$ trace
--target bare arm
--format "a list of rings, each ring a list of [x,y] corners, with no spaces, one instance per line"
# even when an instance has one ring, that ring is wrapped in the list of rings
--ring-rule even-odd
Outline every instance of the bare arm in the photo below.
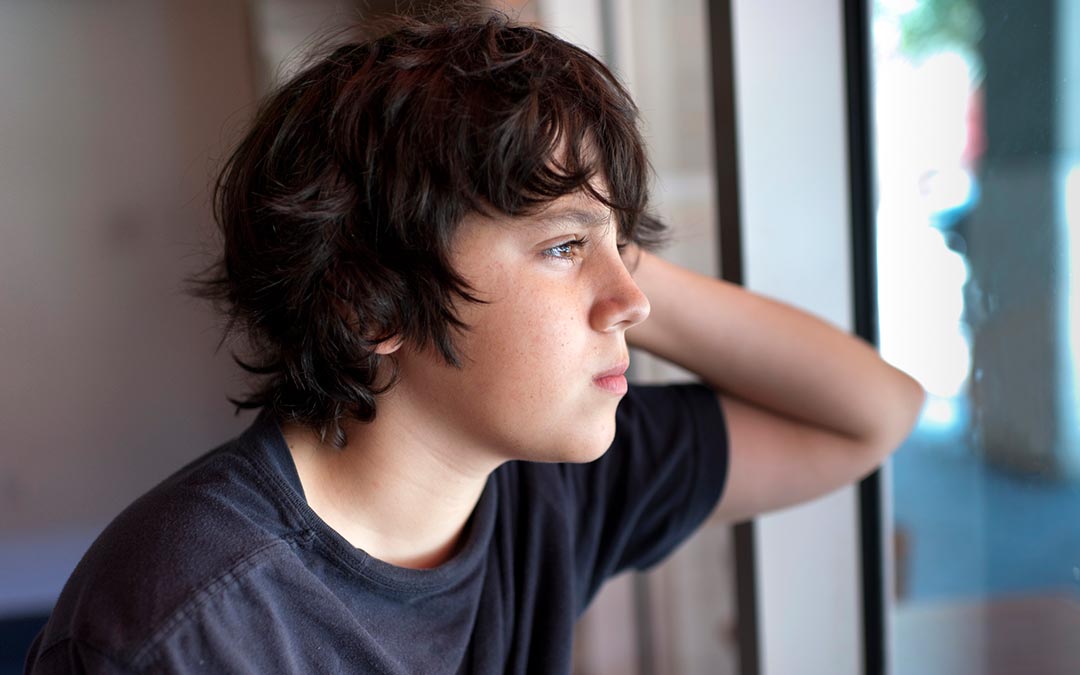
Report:
[[[925,399],[923,389],[914,379],[881,360],[877,352],[860,339],[794,307],[754,294],[733,284],[692,272],[644,252],[633,276],[652,303],[651,317],[628,332],[628,342],[693,372],[717,391],[729,426],[730,462],[727,489],[715,516],[730,523],[817,497],[871,473],[909,434]]]

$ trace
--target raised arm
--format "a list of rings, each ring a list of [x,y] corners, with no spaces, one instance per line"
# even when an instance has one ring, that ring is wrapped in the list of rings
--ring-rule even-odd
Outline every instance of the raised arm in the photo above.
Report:
[[[693,372],[718,392],[729,430],[730,460],[727,486],[715,517],[732,523],[820,496],[868,475],[909,435],[926,397],[922,387],[908,375],[884,362],[868,344],[805,312],[747,291],[736,285],[689,271],[648,253],[642,253],[633,275],[653,306],[649,319],[627,332],[629,343]]]

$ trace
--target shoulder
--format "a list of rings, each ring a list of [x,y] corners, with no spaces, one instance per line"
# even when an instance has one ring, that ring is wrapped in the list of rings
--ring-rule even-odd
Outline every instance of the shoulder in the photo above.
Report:
[[[630,386],[616,413],[617,422],[615,443],[626,442],[633,439],[630,434],[656,429],[670,432],[679,430],[694,431],[708,434],[723,431],[723,417],[717,393],[705,384],[694,382],[669,384],[638,384]]]
[[[200,457],[133,502],[107,526],[83,557],[65,586],[38,643],[39,656],[53,647],[76,644],[103,657],[128,662],[201,603],[228,590],[229,585],[271,559],[290,556],[294,539],[304,536],[302,527],[281,516],[289,511],[266,485],[270,478],[242,452],[238,441],[232,441]]]
[[[559,465],[574,526],[574,556],[581,588],[580,606],[584,608],[605,580],[625,569],[647,569],[667,556],[698,527],[719,500],[727,477],[727,432],[718,395],[705,385],[695,384],[632,385],[617,410],[614,440],[606,453],[594,462],[578,465]]]
[[[595,462],[581,465],[566,465],[562,471],[579,479],[591,476],[601,480],[615,480],[621,476],[631,480],[650,482],[661,477],[659,472],[688,463],[703,463],[703,468],[725,474],[728,441],[725,417],[715,391],[700,382],[656,385],[631,385],[616,411],[616,425],[613,440],[607,452]]]

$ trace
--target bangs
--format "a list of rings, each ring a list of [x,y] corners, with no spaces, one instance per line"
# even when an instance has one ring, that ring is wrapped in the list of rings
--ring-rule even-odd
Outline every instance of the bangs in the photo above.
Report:
[[[648,205],[649,167],[637,123],[639,111],[624,88],[601,62],[573,45],[553,41],[538,45],[533,31],[522,43],[504,45],[514,56],[513,62],[499,72],[497,82],[514,84],[501,92],[488,91],[489,77],[468,97],[476,101],[477,113],[491,116],[479,125],[478,146],[469,171],[478,178],[482,199],[507,216],[532,215],[560,197],[582,192],[613,212],[621,237],[651,249],[662,243],[662,227],[652,219],[643,219]],[[576,52],[573,57],[541,53],[546,47]],[[506,71],[519,71],[517,77]]]
[[[664,226],[647,216],[649,168],[638,124],[638,110],[625,89],[603,63],[587,52],[534,27],[516,26],[496,16],[481,24],[469,24],[431,36],[415,35],[439,59],[398,61],[390,54],[387,65],[397,65],[385,91],[385,128],[411,129],[406,145],[422,150],[423,156],[406,158],[404,151],[393,152],[403,191],[389,199],[415,199],[420,187],[422,202],[459,203],[458,214],[474,211],[489,215],[491,209],[510,217],[531,215],[559,197],[582,192],[609,208],[617,220],[621,237],[652,250],[663,242]],[[423,89],[409,85],[424,80]],[[434,43],[445,39],[445,49]]]

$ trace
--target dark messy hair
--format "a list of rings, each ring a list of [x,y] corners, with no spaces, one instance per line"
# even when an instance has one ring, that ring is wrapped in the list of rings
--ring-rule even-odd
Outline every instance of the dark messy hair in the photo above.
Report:
[[[450,242],[460,221],[469,213],[527,217],[563,195],[584,192],[611,210],[621,237],[648,250],[661,244],[665,226],[646,215],[648,169],[634,103],[613,74],[595,57],[539,28],[515,23],[499,12],[472,13],[434,20],[402,19],[381,36],[340,45],[293,76],[261,105],[247,134],[226,163],[214,188],[214,209],[223,237],[223,252],[215,264],[193,280],[192,293],[213,300],[229,319],[225,335],[243,334],[253,354],[247,360],[232,356],[247,372],[263,377],[247,398],[229,400],[240,408],[270,407],[279,419],[301,423],[339,448],[347,442],[342,422],[347,418],[370,422],[375,416],[376,396],[392,386],[398,375],[391,356],[391,377],[380,389],[374,380],[382,357],[372,349],[382,341],[399,337],[417,346],[434,346],[449,365],[460,367],[450,331],[468,329],[453,312],[453,299],[481,302],[449,263]]]

